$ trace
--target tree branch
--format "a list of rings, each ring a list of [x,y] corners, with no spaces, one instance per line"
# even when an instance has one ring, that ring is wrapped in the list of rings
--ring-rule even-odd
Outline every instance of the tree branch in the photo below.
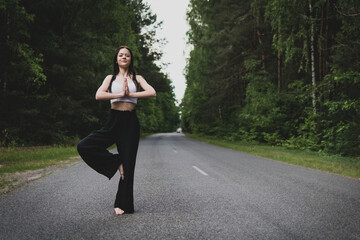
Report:
[[[337,12],[342,15],[348,17],[355,17],[360,16],[360,13],[356,13],[350,14],[344,13],[340,11],[336,4],[333,4]]]

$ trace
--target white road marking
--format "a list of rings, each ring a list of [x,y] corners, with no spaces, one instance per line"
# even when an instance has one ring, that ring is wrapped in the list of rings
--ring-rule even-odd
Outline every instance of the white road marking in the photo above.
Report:
[[[193,168],[202,174],[206,176],[208,176],[208,174],[202,170],[200,169],[196,166],[192,166]]]

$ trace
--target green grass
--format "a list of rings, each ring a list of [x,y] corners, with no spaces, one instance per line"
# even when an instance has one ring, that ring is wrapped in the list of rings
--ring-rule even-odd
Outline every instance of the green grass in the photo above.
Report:
[[[265,145],[239,142],[230,142],[212,137],[204,136],[200,136],[192,134],[185,134],[187,136],[200,141],[219,146],[248,153],[254,155],[288,163],[314,169],[325,171],[355,178],[360,178],[360,157],[356,158],[344,157],[336,155],[331,155],[305,150],[296,150],[283,147]]]
[[[29,170],[33,170],[43,168],[61,163],[63,161],[68,160],[71,156],[75,156],[78,154],[75,146],[67,147],[58,146],[56,147],[40,147],[18,148],[0,148],[0,174],[7,173],[21,172]]]
[[[15,188],[24,184],[24,182],[16,183],[22,178],[16,174],[20,173],[24,173],[30,170],[34,170],[41,169],[55,165],[70,164],[76,161],[76,159],[71,157],[78,156],[78,154],[75,146],[55,146],[57,147],[51,146],[53,147],[30,147],[22,148],[18,147],[14,148],[0,148],[0,194],[11,190]]]

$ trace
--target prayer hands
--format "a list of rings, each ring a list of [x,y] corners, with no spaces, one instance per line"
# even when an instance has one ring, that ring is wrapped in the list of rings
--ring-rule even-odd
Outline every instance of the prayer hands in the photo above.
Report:
[[[128,85],[127,78],[124,78],[123,88],[124,96],[128,96],[129,94],[129,89]]]

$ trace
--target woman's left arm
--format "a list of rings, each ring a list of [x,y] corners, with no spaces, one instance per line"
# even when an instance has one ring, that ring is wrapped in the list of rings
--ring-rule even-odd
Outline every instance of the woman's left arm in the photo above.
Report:
[[[129,93],[129,97],[142,98],[147,98],[156,97],[156,92],[154,88],[149,84],[147,82],[142,76],[138,75],[137,74],[136,78],[139,84],[144,91],[136,92],[131,92]]]

